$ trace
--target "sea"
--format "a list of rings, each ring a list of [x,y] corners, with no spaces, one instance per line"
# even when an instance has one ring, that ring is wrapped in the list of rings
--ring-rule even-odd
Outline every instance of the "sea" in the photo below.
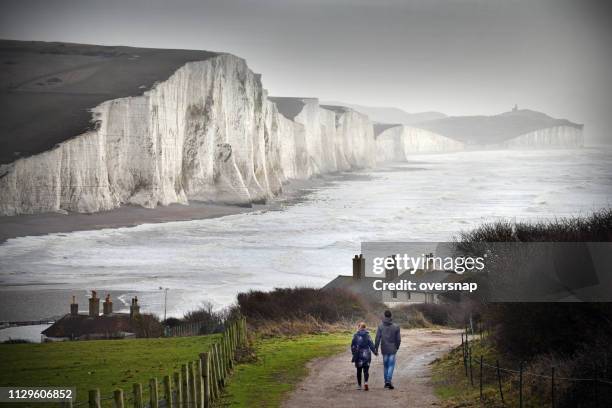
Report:
[[[216,309],[231,306],[240,292],[297,286],[322,287],[338,275],[351,275],[351,258],[360,251],[361,243],[367,241],[447,241],[481,224],[504,220],[514,222],[550,220],[561,217],[586,216],[597,210],[612,206],[612,150],[609,146],[574,150],[474,151],[443,154],[414,155],[407,161],[327,177],[320,186],[303,192],[302,200],[287,202],[279,201],[274,208],[204,220],[184,221],[9,239],[0,246],[0,320],[43,319],[67,313],[71,293],[79,296],[84,311],[87,291],[95,288],[102,297],[107,292],[113,293],[116,310],[126,310],[132,296],[138,296],[142,311],[175,317],[211,302]]]

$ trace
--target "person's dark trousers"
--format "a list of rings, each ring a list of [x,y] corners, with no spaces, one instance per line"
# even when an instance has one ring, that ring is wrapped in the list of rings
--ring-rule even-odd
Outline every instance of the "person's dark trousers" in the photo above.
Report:
[[[357,382],[360,387],[362,384],[362,371],[363,373],[363,378],[365,383],[367,383],[369,379],[369,366],[365,366],[361,367],[357,367]]]
[[[395,365],[396,356],[395,352],[394,354],[383,354],[384,374],[384,378],[385,384],[393,382],[392,381],[393,373]]]

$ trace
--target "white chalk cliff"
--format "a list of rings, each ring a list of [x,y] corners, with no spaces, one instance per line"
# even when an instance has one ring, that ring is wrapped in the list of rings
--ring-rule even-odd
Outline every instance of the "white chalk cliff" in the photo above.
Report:
[[[66,93],[78,91],[83,95],[101,95],[94,85],[107,84],[118,71],[137,85],[141,78],[162,78],[140,96],[120,97],[138,92],[121,82],[109,100],[59,111],[63,113],[84,112],[83,107],[98,104],[91,111],[94,127],[80,135],[60,134],[48,139],[39,134],[51,135],[46,122],[31,118],[29,132],[12,132],[23,118],[11,122],[7,116],[3,122],[17,150],[22,140],[61,140],[53,149],[43,151],[54,144],[45,145],[38,153],[0,166],[0,216],[53,212],[94,212],[113,209],[128,204],[150,208],[175,203],[187,204],[191,201],[239,204],[262,202],[278,194],[287,180],[308,178],[321,174],[375,166],[377,162],[405,161],[410,154],[452,152],[475,146],[491,148],[582,147],[582,125],[555,119],[538,112],[517,109],[492,117],[441,117],[411,125],[373,124],[367,115],[347,107],[321,104],[314,98],[268,97],[259,76],[251,71],[244,60],[231,55],[170,49],[160,54],[153,50],[80,45],[12,42],[17,49],[34,47],[42,57],[64,53],[66,60],[92,54],[101,73],[91,87],[72,84],[70,72],[61,78],[51,77],[46,81],[55,86],[65,80]],[[50,92],[28,94],[29,88],[17,95],[39,101]],[[10,86],[4,86],[4,100],[16,97]],[[28,78],[34,90],[44,84],[37,79]],[[82,132],[81,122],[74,121],[73,131],[64,133]],[[46,109],[37,111],[39,116],[50,113]],[[24,61],[30,61],[31,54],[27,52]],[[12,70],[17,82],[19,70]],[[88,115],[80,115],[86,124]],[[147,69],[159,66],[165,69]]]
[[[537,148],[578,148],[584,146],[584,139],[582,127],[562,126],[554,126],[529,132],[504,142],[500,147],[512,149]]]
[[[441,135],[426,130],[403,125],[387,128],[376,136],[376,157],[378,162],[395,161],[405,161],[410,154],[425,153],[438,153],[458,151],[465,149],[463,143]]]
[[[220,55],[203,61],[186,63],[171,76],[142,95],[106,101],[92,110],[96,128],[59,144],[51,150],[0,167],[0,215],[11,215],[61,211],[92,212],[112,209],[127,203],[151,208],[172,203],[187,203],[191,200],[243,204],[263,201],[277,194],[286,180],[305,178],[318,174],[374,165],[376,148],[371,123],[367,116],[346,108],[321,107],[316,99],[303,99],[301,108],[294,118],[284,117],[262,87],[260,77],[249,69],[243,59],[230,55]]]

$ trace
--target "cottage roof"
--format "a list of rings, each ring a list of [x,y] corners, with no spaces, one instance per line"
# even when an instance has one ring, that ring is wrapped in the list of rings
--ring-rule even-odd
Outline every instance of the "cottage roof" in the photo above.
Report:
[[[122,332],[134,332],[132,321],[129,314],[125,313],[112,313],[109,315],[102,315],[94,317],[84,314],[73,315],[69,314],[66,315],[41,333],[48,337],[66,338],[77,337],[100,334],[107,335]]]

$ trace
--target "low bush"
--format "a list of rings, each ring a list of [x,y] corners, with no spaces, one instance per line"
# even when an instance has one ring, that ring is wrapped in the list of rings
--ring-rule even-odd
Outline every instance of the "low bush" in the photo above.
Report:
[[[187,312],[180,323],[197,323],[201,325],[200,334],[209,334],[222,332],[224,328],[224,321],[226,320],[227,310],[214,311],[212,303],[207,302],[195,310]]]
[[[531,223],[503,221],[485,224],[470,231],[461,232],[458,237],[461,242],[580,242],[605,242],[612,241],[612,209],[603,209],[589,216],[567,218],[558,218],[554,220]]]
[[[326,290],[310,288],[282,288],[268,292],[258,291],[250,291],[246,293],[241,293],[237,296],[239,312],[251,320],[276,321],[311,318],[317,321],[328,323],[333,323],[345,320],[353,321],[365,318],[368,311],[368,304],[357,296],[347,291],[339,289]]]
[[[141,338],[154,338],[161,337],[163,333],[163,327],[159,319],[155,315],[147,314],[142,314],[134,318],[134,326],[136,337]]]
[[[394,321],[406,327],[416,328],[421,327],[429,327],[433,325],[440,326],[445,326],[462,328],[469,323],[470,313],[473,319],[479,317],[476,304],[466,299],[462,302],[458,303],[454,302],[435,304],[417,304],[401,306],[393,309]]]

